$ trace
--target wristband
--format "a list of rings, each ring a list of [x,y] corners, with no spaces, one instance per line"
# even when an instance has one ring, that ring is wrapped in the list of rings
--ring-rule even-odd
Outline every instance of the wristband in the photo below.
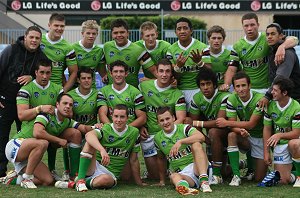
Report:
[[[36,114],[39,114],[39,106],[35,107],[35,110]]]
[[[196,66],[200,67],[200,68],[204,66],[205,63],[200,60],[196,65]],[[201,63],[201,64],[200,65],[200,63]]]
[[[203,128],[204,122],[205,121],[201,121],[201,128]]]
[[[174,71],[178,73],[182,73],[181,68],[180,70],[180,66],[179,68],[176,64],[174,67]]]

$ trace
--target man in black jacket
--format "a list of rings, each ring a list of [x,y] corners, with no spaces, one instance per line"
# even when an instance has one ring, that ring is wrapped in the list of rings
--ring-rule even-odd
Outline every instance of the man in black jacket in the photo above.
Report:
[[[11,128],[11,126],[14,121],[16,122],[17,130],[19,131],[21,126],[21,122],[19,120],[17,115],[16,102],[16,96],[18,91],[22,85],[25,85],[31,81],[35,74],[35,68],[39,59],[42,58],[47,58],[40,49],[41,38],[42,34],[41,30],[35,26],[30,26],[26,31],[24,36],[19,37],[15,44],[10,45],[5,48],[0,55],[0,177],[6,176],[7,164],[8,162],[5,155],[5,147],[9,139],[9,135]]]

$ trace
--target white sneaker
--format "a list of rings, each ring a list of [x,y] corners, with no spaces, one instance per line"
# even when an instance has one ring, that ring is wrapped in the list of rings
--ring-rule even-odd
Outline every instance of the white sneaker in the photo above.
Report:
[[[228,184],[231,186],[239,186],[241,184],[241,180],[239,176],[235,175],[234,175],[230,183]]]
[[[201,183],[201,185],[200,190],[205,193],[212,192],[212,189],[211,189],[209,184],[208,181],[205,181]]]
[[[293,186],[294,187],[300,187],[300,176],[298,176]]]
[[[62,179],[58,174],[56,170],[52,170],[51,172],[52,176],[53,177],[55,181],[62,181]]]
[[[77,181],[76,184],[76,191],[80,192],[84,192],[88,191],[87,186],[86,188],[86,183],[84,179],[81,179]]]
[[[246,172],[245,176],[242,177],[242,179],[248,179],[246,180],[250,181],[254,180],[254,173],[251,169],[251,171],[247,171],[247,174]]]
[[[70,180],[69,171],[64,171],[61,178],[63,182],[64,181],[69,181]]]
[[[209,184],[214,185],[220,184],[223,183],[223,180],[221,176],[213,175],[212,174],[211,181],[210,180]]]
[[[4,184],[9,185],[13,179],[17,178],[17,176],[18,176],[16,171],[14,170],[10,171],[9,171],[5,177],[1,177],[0,179],[0,183]]]
[[[34,189],[38,187],[33,183],[33,181],[29,179],[26,179],[22,181],[20,185],[21,185],[21,187],[25,188]]]
[[[55,187],[58,188],[66,189],[67,188],[73,188],[75,184],[75,182],[71,181],[70,182],[64,181],[58,181],[55,183]]]

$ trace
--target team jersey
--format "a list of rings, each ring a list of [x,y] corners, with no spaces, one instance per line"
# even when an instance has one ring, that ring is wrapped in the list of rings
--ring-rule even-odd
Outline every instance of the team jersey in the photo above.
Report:
[[[289,132],[293,129],[296,128],[300,128],[300,107],[299,103],[295,100],[291,98],[290,99],[287,105],[283,108],[279,106],[278,101],[271,101],[268,106],[267,111],[264,115],[264,125],[268,126],[272,126],[274,134],[275,133],[282,133]],[[289,140],[281,139],[278,144],[287,144]]]
[[[181,111],[186,111],[186,106],[185,99],[183,93],[179,89],[169,86],[165,88],[160,88],[157,84],[157,80],[149,80],[142,82],[139,86],[139,87],[144,97],[146,109],[147,117],[146,127],[150,135],[155,135],[159,130],[160,132],[161,128],[157,123],[156,112],[158,107],[163,106],[167,106],[171,108],[172,112]]]
[[[96,134],[101,144],[106,150],[110,158],[110,163],[106,168],[111,172],[118,178],[120,177],[120,174],[127,162],[131,153],[133,152],[138,153],[140,150],[139,135],[139,131],[137,128],[127,125],[125,131],[119,132],[114,128],[112,123],[110,124],[104,124],[101,130],[96,129]],[[99,152],[97,152],[97,160],[101,163],[101,156]]]
[[[191,58],[188,58],[184,66],[180,68],[180,72],[175,74],[179,77],[177,79],[178,83],[177,85],[180,90],[188,90],[197,89],[196,79],[198,72],[200,68],[195,64]],[[176,64],[176,60],[182,52],[184,57],[189,57],[192,50],[197,51],[197,49],[201,52],[206,48],[205,44],[196,39],[192,38],[192,40],[188,47],[183,47],[178,41],[171,45],[168,49],[167,55],[168,59],[170,59],[173,64]],[[209,54],[203,54],[202,59],[203,62],[207,63],[211,63],[209,56]]]
[[[249,121],[252,115],[258,115],[262,117],[263,113],[259,108],[257,104],[259,101],[264,95],[254,91],[250,91],[250,98],[247,102],[243,102],[236,93],[231,94],[228,98],[227,101],[226,116],[229,118],[239,118],[241,122],[242,121]],[[259,123],[253,128],[249,130],[251,137],[260,138],[262,138],[263,132],[263,119],[260,119]]]
[[[154,63],[151,58],[149,53],[146,50],[132,42],[128,40],[128,42],[125,46],[121,47],[118,47],[115,42],[116,41],[110,41],[105,43],[103,48],[105,61],[108,66],[113,62],[119,60],[123,61],[129,66],[128,75],[126,78],[126,82],[132,85],[137,88],[139,83],[138,78],[138,74],[140,70],[141,65],[144,71],[154,65]],[[109,80],[109,84],[112,84],[112,79],[110,75],[110,72],[106,72],[108,73]]]
[[[73,119],[82,124],[89,125],[93,125],[97,123],[97,116],[99,105],[98,97],[99,95],[98,91],[95,89],[91,89],[90,93],[86,95],[81,94],[79,90],[79,88],[76,88],[67,93],[70,94],[73,99]]]
[[[229,62],[233,60],[238,61],[238,57],[234,55],[236,54],[235,53],[231,53],[231,51],[223,47],[222,48],[221,52],[217,54],[213,54],[210,50],[210,48],[206,48],[203,52],[203,54],[210,54],[211,64],[211,68],[214,73],[215,71],[218,81],[218,85],[224,84],[224,80],[225,72],[226,72],[228,68]]]
[[[42,39],[41,44],[40,46],[45,55],[52,61],[52,74],[50,80],[55,83],[59,85],[62,85],[63,81],[62,80],[63,74],[64,76],[64,71],[67,67],[76,65],[77,64],[75,51],[72,47],[66,40],[62,38],[57,41],[51,41],[47,34],[42,34]]]
[[[103,60],[104,53],[103,55],[103,49],[99,46],[94,44],[92,48],[85,48],[83,45],[81,40],[72,45],[72,46],[76,53],[77,61],[77,65],[79,69],[83,67],[88,67],[92,69],[95,73],[100,67],[105,67],[105,66],[102,60]],[[93,82],[93,87],[96,88],[95,79],[94,77]]]
[[[167,51],[169,47],[171,44],[166,41],[162,40],[156,40],[156,45],[154,49],[150,50],[146,48],[145,41],[141,40],[140,40],[136,42],[134,42],[138,45],[146,50],[147,50],[150,55],[152,60],[153,60],[154,64],[157,65],[158,61],[164,58],[166,58]],[[145,77],[150,78],[155,78],[155,77],[150,71],[146,70],[144,70],[144,73]]]
[[[55,114],[53,115],[42,113],[38,114],[38,115],[35,120],[31,120],[27,125],[22,125],[21,131],[19,132],[13,137],[14,139],[19,138],[34,138],[33,134],[34,124],[37,123],[41,124],[45,127],[45,131],[51,135],[55,136],[59,136],[65,129],[70,128],[78,128],[79,124],[79,123],[69,118],[64,118],[64,120],[63,121],[59,121],[59,119],[57,115],[57,109],[55,109]]]
[[[264,89],[270,87],[269,76],[268,61],[269,47],[267,43],[266,34],[260,32],[258,38],[254,41],[247,41],[245,37],[240,39],[238,42],[233,45],[233,48],[239,58],[242,68],[249,76],[251,80],[251,88],[256,89]]]
[[[168,167],[170,168],[172,172],[179,172],[185,168],[185,167],[190,164],[194,162],[191,147],[191,145],[183,144],[182,145],[179,150],[177,155],[175,156],[171,156],[169,155],[170,151],[173,146],[178,140],[186,138],[193,134],[196,130],[195,128],[185,124],[175,124],[174,130],[169,134],[166,133],[162,130],[157,133],[154,137],[155,145],[159,152],[165,155],[168,161],[170,166]]]
[[[197,115],[201,115],[206,120],[216,120],[218,116],[219,111],[221,110],[226,111],[226,107],[227,99],[229,95],[229,93],[225,92],[220,92],[216,89],[214,94],[212,98],[209,99],[204,96],[203,93],[199,92],[194,95],[191,104],[190,111],[189,109],[190,114]]]
[[[107,115],[111,122],[112,122],[112,111],[115,105],[120,104],[125,104],[127,107],[129,111],[129,118],[127,123],[129,124],[130,123],[136,119],[135,110],[140,109],[140,110],[144,110],[145,106],[144,99],[140,91],[132,85],[126,84],[126,85],[123,89],[119,91],[114,88],[113,85],[108,85],[102,88],[99,93],[99,105],[102,106],[107,106],[108,108],[108,115]]]

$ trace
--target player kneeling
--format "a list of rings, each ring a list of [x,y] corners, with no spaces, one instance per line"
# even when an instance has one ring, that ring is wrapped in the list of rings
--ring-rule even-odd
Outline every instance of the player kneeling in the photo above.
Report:
[[[198,190],[193,188],[198,188],[200,185],[200,189],[204,192],[212,192],[208,182],[208,177],[207,173],[208,165],[208,159],[202,147],[201,143],[205,141],[204,135],[193,127],[186,124],[174,124],[175,118],[169,107],[158,107],[157,114],[158,124],[161,126],[162,130],[156,134],[154,138],[156,146],[158,149],[158,161],[160,181],[159,185],[165,185],[165,174],[164,157],[166,157],[169,163],[170,168],[172,172],[170,177],[171,181],[176,187],[176,191],[183,195],[192,194],[197,194]]]

